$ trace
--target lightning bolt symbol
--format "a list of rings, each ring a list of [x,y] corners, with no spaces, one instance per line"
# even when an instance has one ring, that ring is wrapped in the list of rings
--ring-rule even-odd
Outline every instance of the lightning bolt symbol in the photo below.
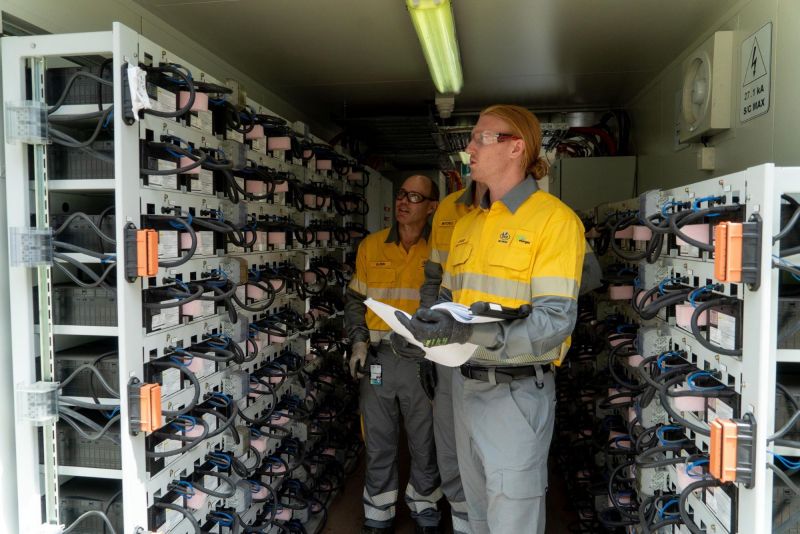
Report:
[[[754,46],[752,52],[751,65],[753,73],[754,77],[756,73],[757,63],[757,46]]]

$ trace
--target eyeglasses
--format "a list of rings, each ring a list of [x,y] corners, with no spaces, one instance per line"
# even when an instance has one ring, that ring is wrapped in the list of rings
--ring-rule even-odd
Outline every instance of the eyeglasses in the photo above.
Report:
[[[487,131],[480,132],[472,132],[471,137],[472,141],[479,145],[485,146],[491,144],[500,143],[509,140],[516,140],[521,139],[520,137],[512,134]]]
[[[417,204],[422,202],[426,200],[434,200],[433,198],[427,197],[420,193],[411,191],[407,191],[401,188],[398,191],[395,197],[396,200],[401,200],[405,198],[412,204]]]

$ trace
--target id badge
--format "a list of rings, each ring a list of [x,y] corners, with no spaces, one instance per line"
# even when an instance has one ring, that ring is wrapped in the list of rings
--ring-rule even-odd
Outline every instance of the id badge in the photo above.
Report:
[[[382,366],[379,364],[370,364],[370,384],[379,386],[382,385]]]

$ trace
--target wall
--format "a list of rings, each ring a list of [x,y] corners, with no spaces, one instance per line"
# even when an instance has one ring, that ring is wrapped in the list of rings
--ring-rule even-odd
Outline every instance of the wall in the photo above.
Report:
[[[210,75],[218,79],[234,78],[243,83],[249,97],[265,105],[273,112],[291,121],[302,121],[309,125],[312,133],[324,139],[333,137],[340,129],[328,121],[306,115],[303,111],[290,104],[242,72],[230,66],[226,61],[191,39],[177,32],[153,14],[131,0],[2,0],[0,4],[2,11],[51,33],[62,33],[104,31],[110,30],[112,22],[118,21],[164,47],[192,64],[206,66]]]
[[[800,45],[800,3],[795,0],[742,0],[731,4],[730,8],[720,19],[693,43],[688,43],[684,52],[665,69],[627,106],[633,122],[633,137],[638,156],[638,188],[640,192],[656,188],[668,188],[734,172],[765,162],[774,162],[780,166],[800,165],[800,152],[796,145],[796,130],[800,120],[800,108],[795,101],[800,89],[800,70],[793,58]],[[673,127],[675,115],[675,95],[681,86],[683,59],[717,30],[734,30],[733,49],[732,128],[710,139],[709,146],[716,147],[716,170],[711,172],[696,170],[697,144],[676,152],[673,148]],[[769,21],[773,22],[771,70],[772,84],[771,105],[768,113],[744,123],[739,122],[739,106],[741,79],[740,51],[742,42]]]

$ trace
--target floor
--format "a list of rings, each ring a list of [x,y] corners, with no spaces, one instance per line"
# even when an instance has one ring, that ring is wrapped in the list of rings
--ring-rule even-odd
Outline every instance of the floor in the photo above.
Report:
[[[363,489],[365,462],[362,454],[357,470],[348,480],[343,491],[338,495],[331,505],[327,523],[322,534],[359,534],[363,518],[363,508],[361,500]],[[576,512],[568,507],[569,499],[563,481],[551,467],[547,500],[547,534],[564,534],[569,533],[567,525],[577,519]],[[403,499],[398,502],[395,529],[396,534],[414,534],[414,525]],[[407,449],[404,445],[400,450],[399,467],[401,488],[405,486],[408,479],[409,459]],[[444,533],[452,533],[447,502],[443,499],[440,503],[440,508],[443,512],[442,528]]]

